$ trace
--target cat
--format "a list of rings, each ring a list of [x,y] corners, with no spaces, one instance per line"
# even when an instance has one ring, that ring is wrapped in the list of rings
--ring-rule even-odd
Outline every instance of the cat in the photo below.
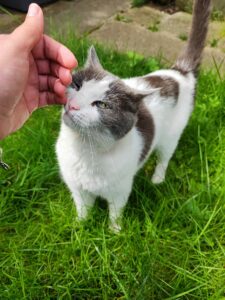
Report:
[[[63,110],[60,133],[56,145],[56,153],[62,177],[72,194],[76,207],[79,219],[85,219],[97,196],[101,197],[107,200],[109,207],[110,228],[117,233],[121,228],[122,213],[131,192],[134,177],[137,172],[145,163],[153,151],[158,151],[158,161],[152,179],[153,183],[158,184],[164,181],[168,163],[176,148],[181,135],[187,124],[194,107],[194,99],[197,73],[207,35],[211,4],[211,0],[196,0],[194,4],[192,26],[190,36],[186,48],[171,68],[167,70],[159,70],[144,76],[127,79],[122,79],[103,69],[93,46],[89,49],[88,57],[84,68],[74,73],[72,83],[68,89],[68,100]]]

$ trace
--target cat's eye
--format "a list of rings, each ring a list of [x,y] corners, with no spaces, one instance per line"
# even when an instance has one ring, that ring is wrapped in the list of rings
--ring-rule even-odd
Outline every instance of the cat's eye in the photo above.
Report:
[[[106,103],[102,101],[94,101],[92,104],[92,106],[95,106],[102,109],[110,109],[110,106]]]

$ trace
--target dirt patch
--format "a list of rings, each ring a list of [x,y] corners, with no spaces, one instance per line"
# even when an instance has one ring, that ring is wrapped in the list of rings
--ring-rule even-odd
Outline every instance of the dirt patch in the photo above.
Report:
[[[162,1],[156,0],[154,1],[149,1],[148,5],[153,8],[165,12],[169,14],[173,14],[181,10],[176,6],[176,1],[174,0],[166,1]]]

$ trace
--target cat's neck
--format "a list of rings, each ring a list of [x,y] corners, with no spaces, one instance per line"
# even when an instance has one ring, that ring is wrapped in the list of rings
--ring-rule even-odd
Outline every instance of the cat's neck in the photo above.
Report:
[[[117,143],[115,140],[108,137],[103,138],[102,136],[97,136],[95,131],[94,130],[90,131],[84,131],[86,132],[78,131],[74,130],[62,123],[62,125],[61,130],[66,133],[67,139],[68,140],[77,148],[83,153],[85,152],[89,153],[92,152],[92,154],[98,154],[110,152],[115,146]]]
[[[83,134],[70,128],[64,124],[62,124],[61,131],[63,131],[63,135],[64,137],[66,132],[66,137],[67,143],[69,140],[71,144],[79,150],[81,154],[85,155],[91,153],[96,156],[106,154],[110,154],[114,153],[118,151],[129,151],[128,148],[132,147],[132,143],[133,143],[136,137],[136,129],[134,128],[127,134],[123,138],[118,140],[114,140],[113,138],[108,137],[103,138],[102,136],[96,137],[96,135],[91,132]]]

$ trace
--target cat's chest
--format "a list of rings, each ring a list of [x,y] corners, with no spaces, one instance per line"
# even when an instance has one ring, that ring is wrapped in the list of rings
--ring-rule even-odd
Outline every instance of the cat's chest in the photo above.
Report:
[[[74,152],[71,156],[64,157],[63,169],[64,177],[68,177],[68,179],[73,181],[76,186],[81,189],[86,190],[95,194],[100,195],[106,190],[110,190],[114,186],[118,184],[125,177],[131,172],[129,163],[125,157],[120,156],[120,158],[116,156],[110,155],[98,155],[90,153],[78,153]]]
[[[93,147],[81,147],[77,144],[66,139],[61,135],[58,140],[57,145],[57,154],[62,176],[67,183],[74,184],[78,188],[89,191],[98,195],[104,195],[105,191],[113,190],[117,185],[121,184],[125,179],[132,180],[138,168],[140,155],[142,147],[141,140],[137,143],[132,140],[123,142],[117,147],[105,153],[100,153],[93,151]]]

